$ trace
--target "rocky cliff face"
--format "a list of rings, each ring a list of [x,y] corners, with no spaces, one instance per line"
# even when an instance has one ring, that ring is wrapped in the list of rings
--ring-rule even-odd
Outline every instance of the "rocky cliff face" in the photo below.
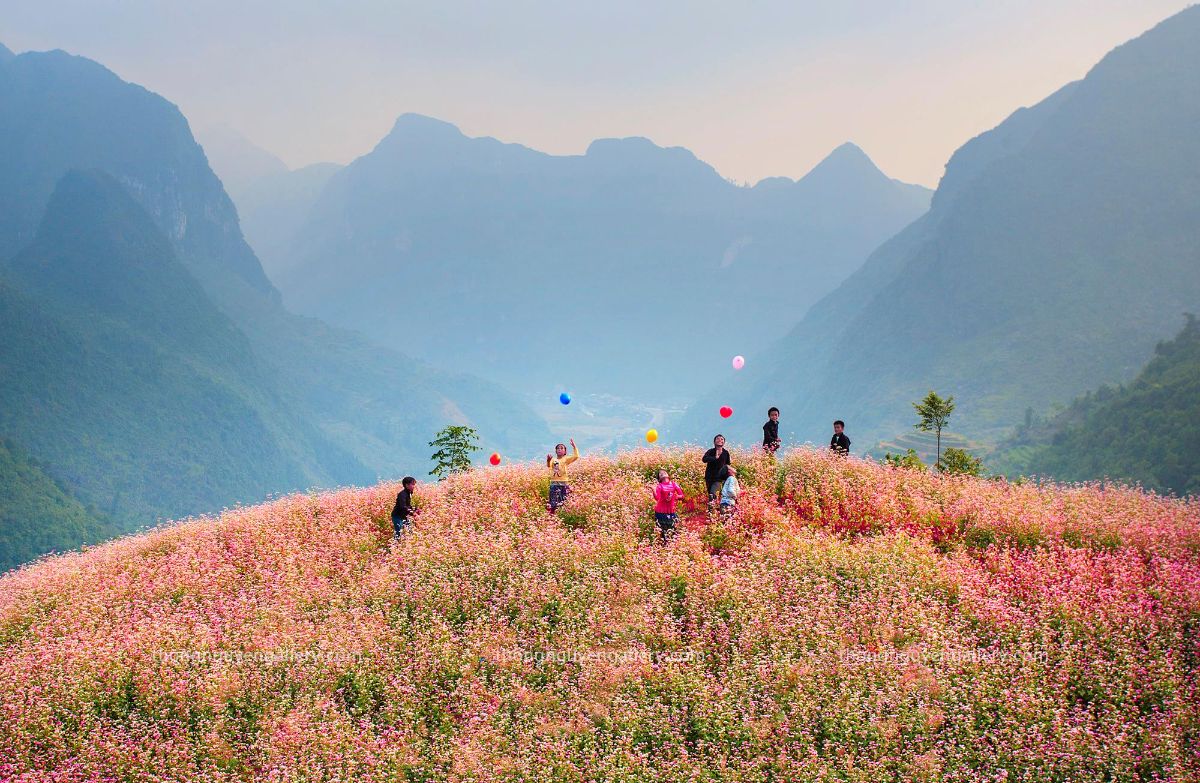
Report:
[[[171,240],[184,263],[208,286],[244,285],[269,298],[278,296],[239,229],[236,210],[191,134],[188,123],[176,107],[158,95],[125,81],[95,62],[59,51],[25,53],[10,60],[0,71],[0,239],[0,259],[8,257],[30,241],[57,181],[70,169],[101,169],[117,179],[133,196]]]

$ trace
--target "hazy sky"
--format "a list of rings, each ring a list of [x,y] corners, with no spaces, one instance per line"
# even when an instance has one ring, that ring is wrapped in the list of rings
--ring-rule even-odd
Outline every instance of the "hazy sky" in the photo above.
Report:
[[[596,137],[644,135],[665,146],[684,145],[732,179],[752,182],[769,175],[800,176],[841,141],[854,140],[891,176],[935,186],[947,157],[963,142],[1068,81],[1079,78],[1107,51],[1190,4],[1179,0],[882,0],[734,2],[498,2],[343,0],[337,2],[241,0],[1,0],[0,41],[15,51],[58,48],[86,55],[177,103],[197,128],[226,123],[294,167],[321,160],[348,161],[373,147],[400,113],[414,111],[452,121],[470,135],[489,135],[554,153],[579,153]]]

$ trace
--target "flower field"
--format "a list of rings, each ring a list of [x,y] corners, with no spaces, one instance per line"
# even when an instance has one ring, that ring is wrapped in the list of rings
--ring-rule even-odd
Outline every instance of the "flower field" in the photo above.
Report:
[[[1130,488],[1023,484],[925,474],[802,449],[779,459],[735,452],[744,495],[734,518],[710,518],[694,499],[685,504],[678,535],[664,547],[654,539],[650,481],[665,465],[693,499],[703,495],[700,451],[644,449],[612,458],[586,457],[572,469],[573,495],[557,517],[546,514],[544,470],[520,466],[478,470],[417,489],[420,514],[402,540],[392,545],[389,512],[399,484],[298,496],[175,525],[35,564],[0,578],[0,781],[240,780],[669,781],[1075,781],[1200,780],[1200,501],[1159,497]]]

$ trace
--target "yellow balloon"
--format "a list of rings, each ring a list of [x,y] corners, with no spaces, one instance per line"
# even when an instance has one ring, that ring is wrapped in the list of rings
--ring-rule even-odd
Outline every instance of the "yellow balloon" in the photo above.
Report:
[[[646,441],[652,443],[658,440],[658,434],[656,429],[651,429],[647,431],[646,436]]]

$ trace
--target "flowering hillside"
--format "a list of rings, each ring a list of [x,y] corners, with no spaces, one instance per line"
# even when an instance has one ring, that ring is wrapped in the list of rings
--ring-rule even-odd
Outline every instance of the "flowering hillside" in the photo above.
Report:
[[[699,452],[642,450],[611,459],[585,458],[573,470],[574,495],[556,518],[546,514],[543,472],[531,466],[480,470],[417,489],[421,513],[399,544],[389,542],[395,484],[291,498],[177,525],[34,565],[0,578],[0,780],[611,780],[944,780],[1200,780],[1200,504],[1123,488],[1038,486],[929,475],[802,450],[780,460],[735,453],[745,494],[736,517],[711,520],[690,501],[676,538],[664,547],[652,537],[650,476],[665,463],[692,498],[702,493]]]

